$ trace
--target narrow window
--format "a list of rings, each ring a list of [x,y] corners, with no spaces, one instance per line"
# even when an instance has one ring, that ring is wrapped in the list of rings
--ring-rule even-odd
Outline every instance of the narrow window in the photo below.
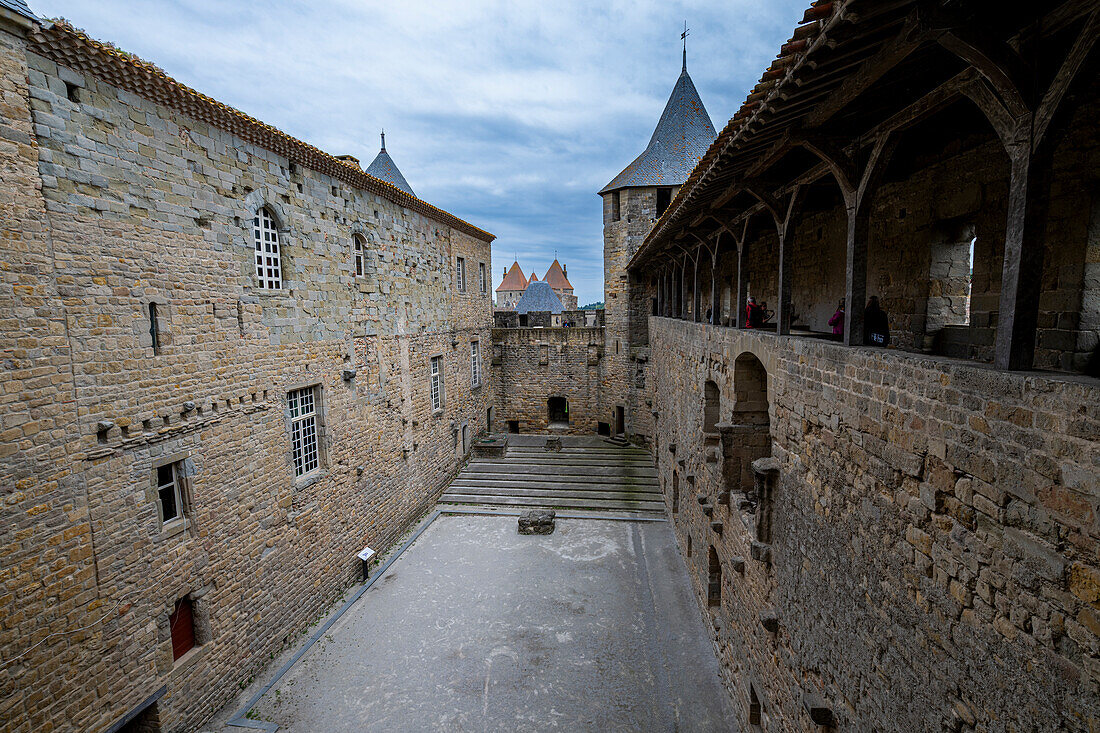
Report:
[[[291,434],[294,469],[296,477],[302,476],[319,468],[319,452],[316,386],[290,391],[288,397],[291,420]]]
[[[658,188],[656,192],[656,214],[658,218],[667,210],[671,202],[671,196],[672,190],[669,188]]]
[[[466,292],[466,276],[465,259],[459,256],[456,263],[456,287],[459,292]]]
[[[365,256],[366,244],[364,238],[358,234],[354,234],[353,240],[354,272],[356,277],[365,275]]]
[[[619,191],[613,191],[611,194],[611,221],[620,221],[621,215],[620,208],[621,200]]]
[[[672,492],[672,512],[677,514],[679,507],[679,481],[678,472],[674,471],[673,475]]]
[[[73,103],[80,103],[79,88],[77,85],[67,82],[65,83],[67,99]]]
[[[150,324],[149,331],[151,339],[151,344],[155,355],[160,355],[160,335],[158,323],[158,307],[156,303],[151,302],[149,305],[149,318]]]
[[[709,380],[705,382],[704,397],[704,406],[703,429],[704,434],[716,434],[718,431],[717,427],[720,417],[720,391],[718,385],[714,382]]]
[[[185,597],[177,601],[169,619],[171,634],[174,661],[179,659],[190,650],[195,647],[194,619],[192,599]]]
[[[485,263],[479,263],[479,292],[483,295],[487,293],[487,287],[486,268]]]
[[[442,356],[431,357],[430,368],[430,388],[431,404],[433,412],[442,410],[443,402],[443,389]]]
[[[716,551],[713,545],[709,547],[708,556],[708,606],[713,607],[720,606],[721,602],[721,596],[722,576],[721,565]]]
[[[750,683],[749,696],[749,723],[754,726],[760,726],[762,717],[762,706],[754,689]]]
[[[254,217],[253,226],[256,270],[259,286],[264,289],[281,290],[281,258],[279,236],[275,221],[267,208],[261,208]]]
[[[479,341],[470,341],[470,348],[471,384],[474,388],[480,386],[481,382],[480,357],[480,345]]]
[[[183,471],[182,460],[157,467],[156,472],[157,489],[160,518],[162,525],[166,525],[184,518],[186,510],[186,493],[184,489]]]

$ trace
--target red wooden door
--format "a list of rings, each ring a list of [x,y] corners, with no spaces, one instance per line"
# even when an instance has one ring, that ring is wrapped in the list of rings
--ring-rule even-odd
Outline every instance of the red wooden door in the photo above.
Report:
[[[195,646],[192,607],[191,599],[185,598],[179,600],[176,605],[175,610],[170,617],[170,622],[173,650],[173,659],[177,660]]]

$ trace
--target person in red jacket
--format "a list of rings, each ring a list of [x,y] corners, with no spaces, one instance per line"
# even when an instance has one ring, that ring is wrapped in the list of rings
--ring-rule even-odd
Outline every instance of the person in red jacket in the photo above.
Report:
[[[832,334],[843,339],[845,314],[845,300],[841,298],[836,311],[827,323],[832,327]]]

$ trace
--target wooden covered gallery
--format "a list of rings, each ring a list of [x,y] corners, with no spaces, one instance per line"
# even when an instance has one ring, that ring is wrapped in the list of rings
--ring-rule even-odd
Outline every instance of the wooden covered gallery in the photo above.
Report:
[[[1004,369],[1096,370],[1100,313],[1100,78],[1095,47],[1100,26],[1098,3],[1078,0],[1050,4],[899,0],[817,2],[736,115],[731,119],[630,262],[631,287],[645,289],[648,313],[632,313],[638,338],[644,342],[646,316],[661,315],[743,328],[747,298],[770,302],[777,334],[835,337],[829,323],[843,300],[843,342],[864,344],[864,305],[876,295],[889,316],[894,347],[994,363]]]

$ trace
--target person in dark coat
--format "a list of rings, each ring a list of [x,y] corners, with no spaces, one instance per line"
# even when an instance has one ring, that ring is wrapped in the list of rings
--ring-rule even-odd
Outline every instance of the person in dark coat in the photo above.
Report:
[[[886,312],[880,307],[878,296],[872,296],[869,300],[864,313],[864,344],[886,347],[890,341],[888,318]]]

